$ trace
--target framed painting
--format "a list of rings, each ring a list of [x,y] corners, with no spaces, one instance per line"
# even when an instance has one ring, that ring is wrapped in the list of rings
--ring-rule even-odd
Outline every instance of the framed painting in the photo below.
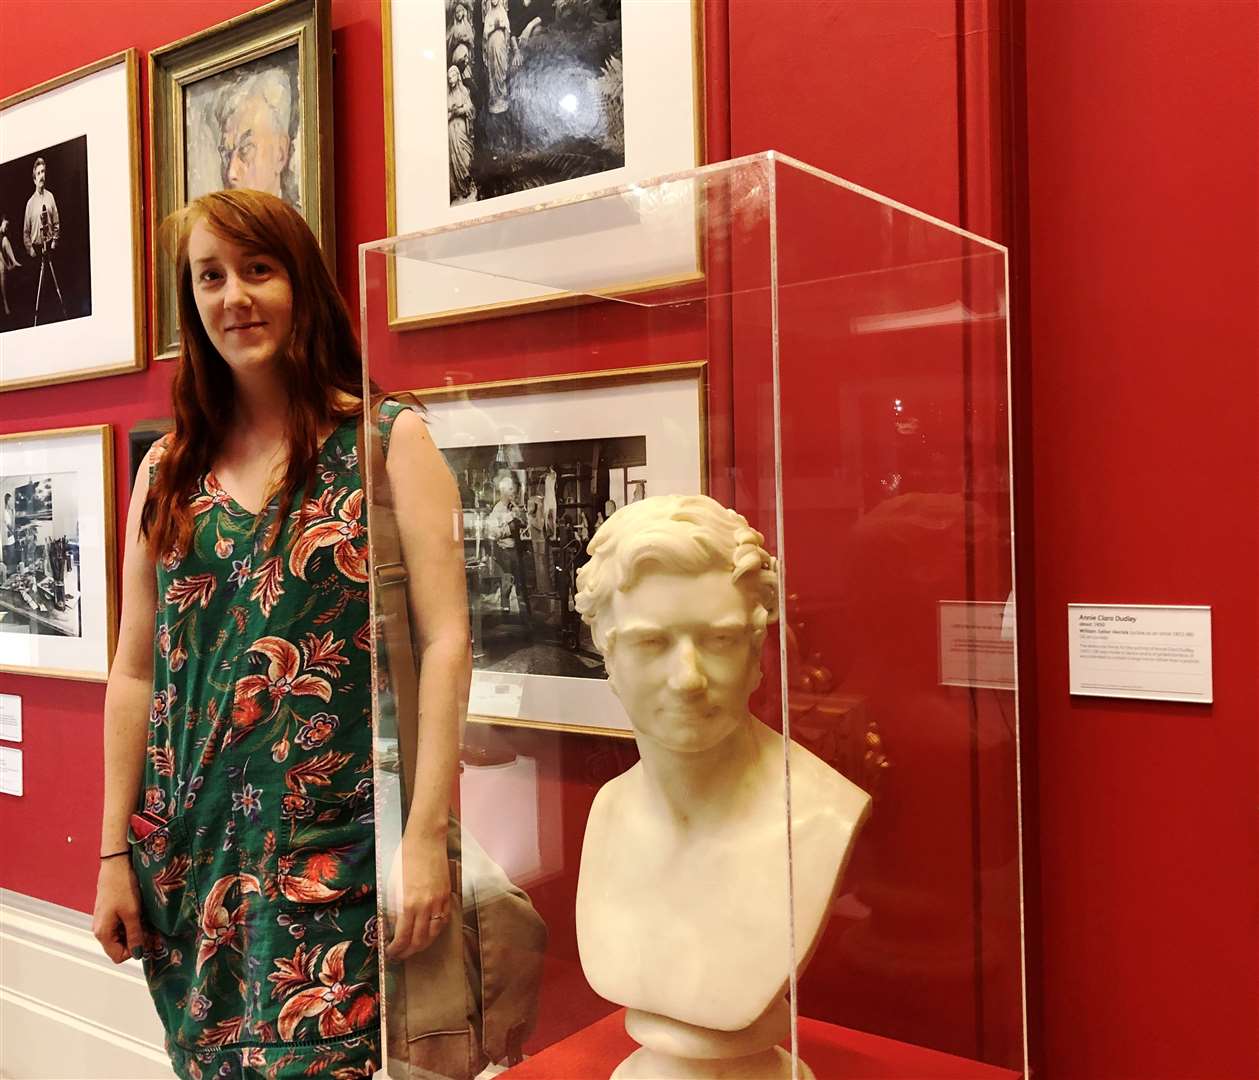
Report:
[[[429,431],[458,481],[464,516],[465,562],[475,661],[468,719],[522,726],[629,735],[629,722],[608,685],[602,660],[583,621],[572,607],[577,570],[587,561],[585,546],[599,525],[620,507],[653,494],[705,492],[707,487],[706,365],[703,361],[591,374],[415,391],[428,410]]]
[[[0,501],[3,505],[2,554],[0,585],[0,671],[97,681],[105,681],[115,646],[115,534],[113,451],[110,426],[100,425],[15,433],[0,436]]]
[[[145,366],[143,243],[138,118],[138,61],[134,48],[105,58],[0,101],[0,391],[138,371]]]
[[[387,224],[391,235],[452,226],[489,215],[536,207],[703,164],[702,7],[699,0],[431,0],[425,3],[382,1],[385,90]],[[472,282],[455,267],[402,259],[390,270],[390,326],[408,328],[504,314],[572,299],[564,290],[485,275]],[[611,250],[626,274],[614,291],[628,291],[697,278],[703,272],[698,231],[679,230],[669,246],[611,206],[604,209],[607,244],[595,251],[578,237],[544,237],[531,242],[530,261],[538,265],[563,264],[570,279],[581,280],[582,259],[603,271]]]
[[[189,201],[209,192],[229,188],[250,188],[274,194],[299,209],[318,238],[330,267],[333,261],[331,49],[329,0],[280,0],[151,52],[148,63],[152,136],[150,143],[153,182],[154,352],[160,360],[175,357],[178,347],[178,323],[173,264],[157,238],[158,224]]]

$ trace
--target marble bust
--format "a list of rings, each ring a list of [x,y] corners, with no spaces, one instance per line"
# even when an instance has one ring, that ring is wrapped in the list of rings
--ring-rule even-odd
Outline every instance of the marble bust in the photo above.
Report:
[[[614,1078],[691,1077],[771,1079],[790,1076],[790,1058],[775,1045],[788,1034],[787,990],[792,953],[789,909],[794,910],[796,968],[802,969],[820,937],[854,837],[869,811],[869,796],[803,747],[784,739],[749,712],[748,697],[761,681],[760,652],[779,603],[777,565],[745,518],[704,496],[656,496],[628,505],[608,518],[589,544],[590,561],[579,571],[576,605],[604,657],[609,679],[633,726],[641,761],[602,787],[589,813],[575,909],[581,967],[597,994],[628,1009],[626,1029],[642,1047],[618,1066]],[[788,872],[785,775],[790,766],[792,876]]]

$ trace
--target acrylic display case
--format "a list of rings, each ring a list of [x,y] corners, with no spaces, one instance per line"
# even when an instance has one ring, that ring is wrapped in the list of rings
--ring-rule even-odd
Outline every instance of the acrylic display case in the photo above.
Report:
[[[472,1028],[470,1075],[492,1063],[514,1078],[605,1077],[634,1049],[620,1006],[592,990],[579,953],[576,912],[583,839],[596,793],[640,762],[634,733],[573,594],[590,537],[609,516],[647,496],[705,493],[746,517],[778,564],[780,612],[765,641],[750,710],[780,745],[774,831],[749,879],[760,931],[742,937],[775,946],[764,979],[781,981],[784,1023],[776,1035],[794,1077],[1019,1077],[1025,1070],[1005,249],[774,152],[564,200],[562,187],[541,207],[469,217],[463,224],[365,245],[360,256],[365,378],[388,391],[415,391],[460,491],[474,673],[462,738],[457,799],[463,920],[408,969],[386,965],[383,999],[391,1076],[457,1075],[461,1069],[423,1071],[423,1042]],[[872,797],[819,937],[792,923],[818,851],[805,842],[788,738]],[[382,888],[404,821],[400,760],[415,751],[396,727],[390,659],[410,653],[381,599],[396,568],[380,563],[381,482],[369,471],[377,652],[377,822]],[[693,950],[729,907],[718,885],[681,894],[659,932]],[[699,955],[643,975],[669,986],[691,977],[696,1000],[723,994],[724,957]],[[467,987],[423,972],[463,953]],[[509,928],[506,941],[489,941],[504,906]],[[420,1011],[415,995],[445,994],[450,999]],[[405,568],[423,588],[425,567]],[[404,328],[421,311],[425,329]]]

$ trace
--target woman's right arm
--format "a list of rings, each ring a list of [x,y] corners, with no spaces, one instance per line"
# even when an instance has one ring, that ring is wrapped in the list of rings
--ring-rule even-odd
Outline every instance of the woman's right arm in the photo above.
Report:
[[[104,799],[100,851],[102,855],[128,850],[128,822],[138,803],[143,776],[146,736],[153,691],[153,649],[157,598],[155,560],[139,529],[154,451],[150,449],[138,471],[128,514],[122,577],[122,612],[117,644],[108,679],[104,706]],[[101,860],[92,931],[114,963],[122,963],[129,955],[139,959],[143,950],[138,888],[128,855]]]

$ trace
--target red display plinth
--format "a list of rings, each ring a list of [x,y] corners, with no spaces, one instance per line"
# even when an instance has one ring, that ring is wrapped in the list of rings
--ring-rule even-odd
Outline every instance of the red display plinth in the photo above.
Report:
[[[1020,1073],[806,1018],[799,1019],[800,1054],[820,1080],[1017,1080]],[[501,1075],[516,1080],[598,1080],[609,1076],[618,1063],[638,1047],[624,1029],[625,1010],[620,1010],[554,1045]]]

